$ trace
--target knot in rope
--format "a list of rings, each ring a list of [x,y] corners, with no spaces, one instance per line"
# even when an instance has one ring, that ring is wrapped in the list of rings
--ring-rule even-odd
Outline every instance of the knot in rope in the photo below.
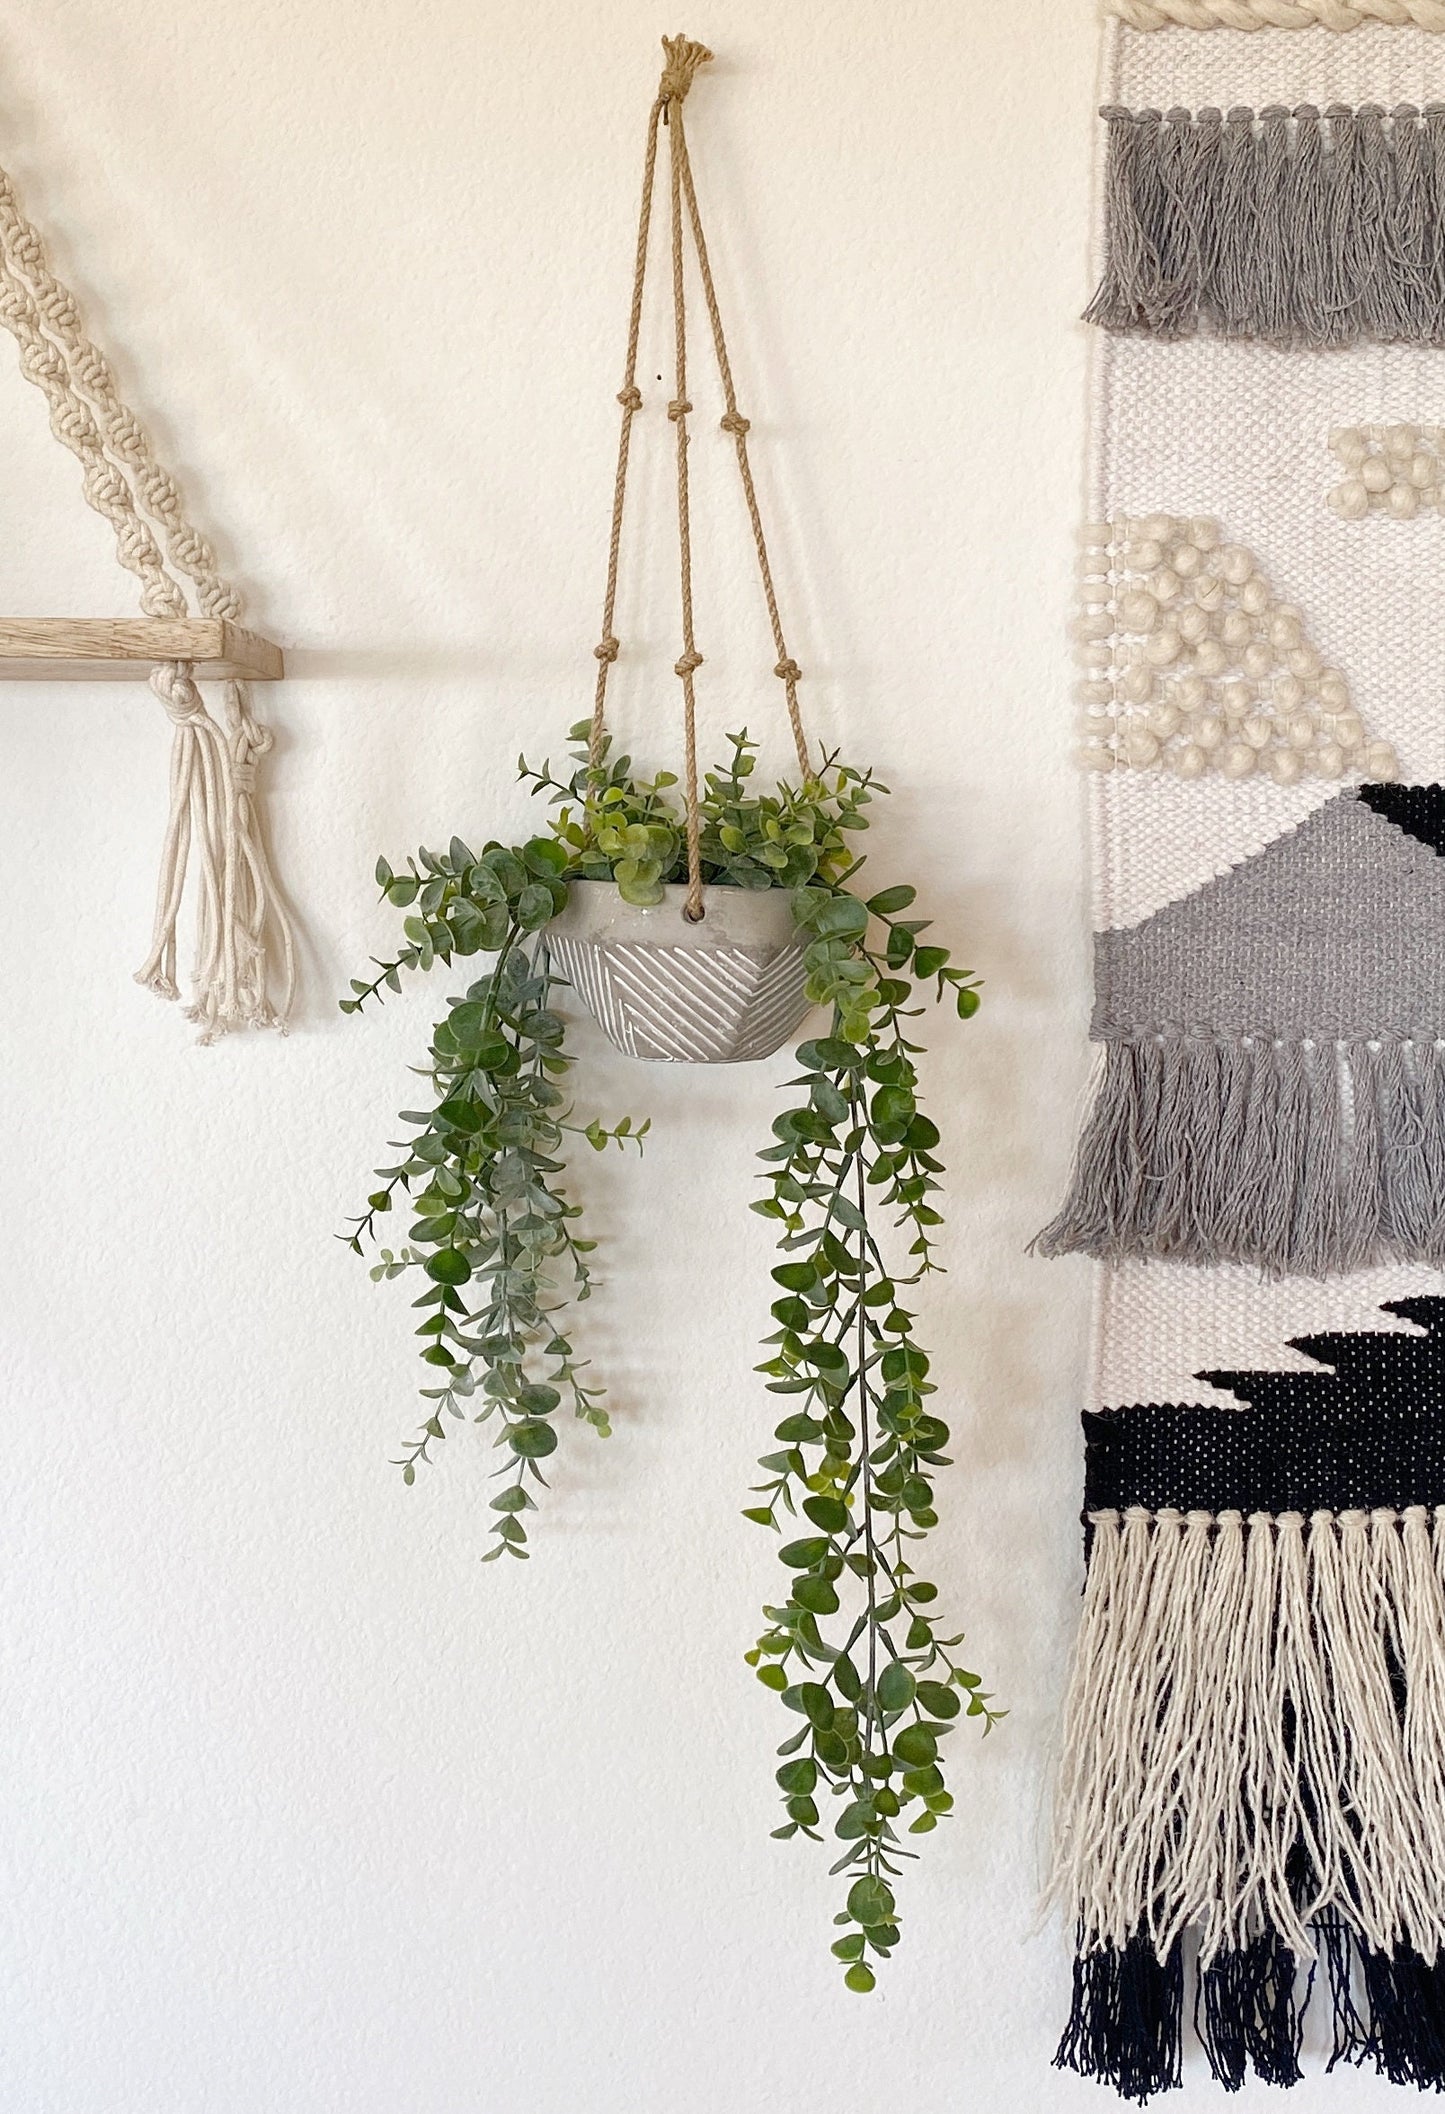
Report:
[[[675,422],[680,420],[692,411],[693,407],[692,403],[684,397],[678,397],[669,402],[668,409],[668,419]]]
[[[640,390],[633,384],[627,384],[618,394],[616,400],[627,412],[635,412],[641,408],[643,400]]]
[[[186,663],[160,663],[152,670],[149,680],[154,694],[158,697],[172,721],[178,725],[194,722],[207,717],[203,701]]]
[[[703,656],[694,649],[683,654],[674,665],[674,672],[680,677],[687,677],[703,664]]]
[[[790,657],[785,657],[776,664],[773,673],[787,683],[796,683],[801,677],[802,672],[798,664]]]
[[[714,56],[707,47],[685,36],[671,37],[664,36],[661,41],[667,59],[659,83],[658,98],[661,103],[681,102],[688,93],[698,68]]]
[[[619,643],[616,637],[610,635],[601,640],[594,650],[594,657],[600,662],[609,664],[616,661],[620,650]]]
[[[272,750],[275,738],[272,729],[252,716],[247,698],[228,698],[228,715],[231,721],[234,740],[235,766],[238,773],[243,770],[251,772],[253,783],[255,764]]]
[[[721,418],[720,425],[722,430],[740,438],[746,435],[750,430],[750,421],[738,411],[730,411]]]

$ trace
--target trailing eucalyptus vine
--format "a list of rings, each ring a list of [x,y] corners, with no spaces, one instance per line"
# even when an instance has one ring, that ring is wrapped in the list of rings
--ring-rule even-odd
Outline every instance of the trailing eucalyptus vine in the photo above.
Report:
[[[708,775],[701,809],[703,877],[710,885],[788,889],[806,942],[808,996],[832,1012],[828,1035],[801,1044],[794,1103],[774,1121],[766,1197],[752,1207],[779,1226],[778,1297],[763,1371],[772,1392],[793,1397],[745,1516],[778,1532],[794,1519],[811,1529],[779,1550],[789,1581],[747,1659],[802,1723],[779,1749],[786,1818],[776,1835],[822,1837],[825,1791],[849,1884],[834,1950],[854,1991],[875,1986],[868,1954],[887,1958],[900,1937],[894,1885],[907,1851],[898,1830],[922,1836],[953,1808],[939,1763],[939,1743],[962,1715],[992,1726],[999,1714],[933,1613],[937,1592],[911,1559],[937,1517],[932,1479],[949,1438],[905,1295],[935,1264],[939,1130],[918,1106],[917,1045],[906,1033],[922,995],[951,996],[960,1019],[978,1009],[976,982],[908,916],[915,891],[900,885],[863,900],[850,886],[862,863],[852,848],[878,784],[831,757],[803,786],[754,791],[755,746],[740,733],[725,767]],[[563,1082],[571,1064],[545,937],[574,879],[613,880],[629,903],[652,905],[685,870],[683,823],[667,772],[645,781],[606,748],[595,766],[579,748],[568,778],[519,764],[523,778],[556,809],[549,834],[476,852],[455,837],[444,855],[421,849],[401,874],[378,862],[381,895],[405,914],[405,945],[340,1002],[348,1014],[400,987],[401,973],[486,954],[490,970],[450,1002],[429,1046],[430,1108],[401,1114],[411,1131],[346,1237],[357,1254],[377,1248],[372,1278],[417,1281],[428,1416],[397,1462],[408,1484],[455,1419],[494,1424],[501,1484],[487,1559],[528,1554],[526,1523],[565,1409],[606,1437],[605,1394],[574,1347],[568,1309],[589,1296],[591,1249],[565,1184],[568,1141],[641,1148],[648,1122],[576,1120]],[[378,1221],[405,1204],[413,1216],[401,1246],[382,1247]],[[890,1263],[882,1240],[906,1236],[906,1256]]]
[[[528,1554],[524,1512],[535,1508],[532,1486],[545,1484],[540,1464],[559,1444],[552,1414],[565,1405],[603,1437],[610,1433],[601,1390],[586,1383],[562,1310],[590,1294],[589,1241],[578,1230],[580,1212],[561,1185],[564,1136],[575,1129],[560,1081],[569,1068],[563,1019],[554,1010],[544,927],[565,903],[571,861],[556,839],[538,838],[514,849],[490,843],[479,857],[455,837],[444,856],[422,850],[401,876],[379,861],[376,878],[387,901],[416,912],[405,920],[408,945],[369,982],[353,980],[347,1013],[399,984],[401,972],[484,952],[495,956],[491,970],[454,1001],[433,1034],[428,1072],[436,1092],[432,1108],[400,1116],[416,1130],[395,1164],[375,1170],[382,1183],[347,1238],[357,1255],[378,1238],[377,1219],[403,1200],[415,1215],[402,1248],[380,1247],[374,1280],[416,1272],[425,1284],[413,1306],[424,1313],[416,1332],[435,1384],[422,1388],[430,1413],[398,1461],[407,1484],[446,1432],[443,1416],[496,1422],[505,1486],[492,1503],[494,1540],[486,1559]],[[625,1118],[608,1130],[595,1120],[580,1131],[594,1148],[642,1141],[648,1127]]]
[[[870,1991],[876,1979],[865,1953],[887,1958],[900,1937],[893,1882],[906,1855],[894,1823],[915,1806],[908,1833],[928,1834],[954,1805],[938,1762],[939,1743],[963,1712],[990,1728],[997,1718],[978,1678],[952,1657],[962,1638],[940,1635],[933,1608],[938,1588],[919,1574],[909,1551],[937,1522],[931,1474],[947,1464],[948,1427],[928,1405],[935,1390],[903,1293],[934,1268],[939,1130],[918,1108],[917,1047],[904,1032],[918,985],[951,992],[962,1019],[979,1004],[973,980],[950,964],[948,949],[917,943],[924,924],[900,917],[916,893],[901,885],[868,899],[812,886],[794,897],[797,919],[812,936],[806,953],[811,997],[834,1008],[831,1033],[799,1047],[801,1098],[774,1121],[768,1196],[752,1208],[782,1225],[780,1246],[794,1258],[775,1267],[774,1354],[761,1368],[772,1392],[797,1398],[760,1463],[766,1477],[746,1517],[776,1530],[799,1513],[813,1530],[780,1549],[790,1586],[747,1659],[804,1723],[781,1745],[777,1778],[788,1816],[776,1836],[820,1835],[819,1790],[842,1802],[831,1831],[845,1846],[833,1872],[852,1874],[834,1948],[851,1990]],[[903,1266],[888,1263],[875,1229],[884,1214],[912,1236]],[[871,919],[888,931],[881,955],[867,944]]]

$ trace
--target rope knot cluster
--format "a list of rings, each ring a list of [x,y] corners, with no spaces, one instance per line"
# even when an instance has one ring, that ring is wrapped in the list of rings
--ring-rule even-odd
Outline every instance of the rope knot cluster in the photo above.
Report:
[[[171,720],[179,726],[206,716],[204,702],[188,665],[179,663],[161,663],[153,669],[149,685],[161,702]]]
[[[668,419],[675,422],[681,420],[693,410],[693,404],[684,397],[680,396],[670,401],[667,408]]]
[[[801,677],[802,672],[797,662],[790,657],[785,657],[776,664],[773,671],[776,677],[788,683],[796,683]]]
[[[633,384],[629,384],[618,392],[616,400],[627,412],[635,412],[641,408],[643,400],[640,390]]]
[[[620,649],[619,640],[614,636],[608,635],[594,649],[594,656],[600,662],[609,664],[617,660]]]
[[[658,104],[681,103],[687,96],[699,67],[714,56],[707,47],[684,36],[672,38],[664,36],[662,41],[666,62],[659,84]]]
[[[695,672],[703,663],[704,658],[698,650],[694,649],[683,654],[674,665],[674,672],[680,677],[684,678]]]
[[[722,430],[740,438],[744,437],[750,430],[750,421],[739,412],[733,410],[724,414],[719,423]]]

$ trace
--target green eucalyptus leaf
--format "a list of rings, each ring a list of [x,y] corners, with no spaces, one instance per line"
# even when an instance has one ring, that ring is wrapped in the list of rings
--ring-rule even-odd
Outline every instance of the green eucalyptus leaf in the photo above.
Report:
[[[472,1266],[466,1255],[454,1248],[444,1248],[427,1258],[424,1265],[425,1273],[434,1281],[443,1285],[460,1285],[468,1282],[472,1274]]]
[[[847,1897],[848,1912],[853,1920],[866,1928],[882,1925],[891,1921],[895,1912],[894,1896],[886,1881],[875,1876],[867,1875],[854,1882]]]
[[[916,900],[916,890],[905,883],[882,891],[868,899],[867,907],[874,915],[885,918],[894,916],[906,909]]]
[[[915,1682],[912,1673],[901,1661],[894,1660],[887,1665],[878,1677],[876,1693],[880,1708],[890,1713],[903,1710],[913,1701],[915,1690]]]
[[[507,1433],[508,1444],[515,1453],[527,1459],[543,1458],[555,1451],[558,1443],[557,1433],[550,1424],[537,1420],[527,1419],[510,1426]]]

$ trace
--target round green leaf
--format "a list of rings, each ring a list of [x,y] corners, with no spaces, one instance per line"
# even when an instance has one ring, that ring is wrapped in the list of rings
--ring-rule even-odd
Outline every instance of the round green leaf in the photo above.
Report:
[[[847,1702],[858,1702],[862,1693],[862,1681],[851,1659],[844,1654],[834,1662],[832,1673],[833,1684]]]
[[[516,911],[519,922],[524,930],[530,932],[536,931],[549,922],[554,914],[553,898],[550,888],[539,882],[532,882],[523,888],[517,900]]]
[[[779,1552],[780,1561],[787,1567],[797,1570],[808,1570],[828,1553],[829,1543],[825,1537],[812,1537],[784,1545]]]
[[[846,1507],[839,1499],[816,1495],[804,1501],[803,1510],[809,1520],[829,1534],[840,1532],[848,1525],[849,1515]]]
[[[895,1912],[894,1900],[891,1890],[885,1881],[875,1876],[865,1875],[854,1882],[847,1895],[847,1910],[853,1920],[867,1928],[889,1923]]]
[[[522,1387],[517,1398],[519,1407],[530,1416],[545,1416],[561,1403],[561,1395],[558,1389],[546,1383],[531,1383]]]
[[[856,898],[846,893],[839,893],[824,904],[811,921],[813,929],[822,937],[860,937],[868,927],[868,908]]]
[[[456,1248],[443,1248],[428,1258],[424,1265],[425,1272],[433,1281],[446,1285],[457,1286],[467,1282],[472,1274],[472,1266],[467,1257]]]
[[[859,1993],[868,1993],[874,1990],[876,1983],[876,1978],[871,1968],[865,1962],[859,1961],[849,1967],[845,1977],[845,1985],[849,1990]]]
[[[913,1699],[915,1691],[914,1677],[908,1668],[895,1659],[888,1664],[877,1680],[877,1698],[879,1705],[884,1711],[893,1712],[905,1709]]]
[[[818,1683],[801,1684],[799,1692],[804,1711],[815,1729],[825,1730],[831,1725],[834,1714],[834,1705],[826,1689]]]
[[[932,1717],[948,1719],[958,1715],[961,1705],[957,1691],[952,1687],[933,1682],[918,1683],[917,1695],[921,1705]]]
[[[545,879],[559,878],[566,870],[569,862],[565,848],[553,838],[533,838],[522,847],[522,859],[530,871]]]
[[[757,1669],[757,1679],[767,1688],[778,1693],[788,1686],[788,1676],[782,1667],[775,1664],[768,1664]]]
[[[784,1792],[791,1795],[807,1795],[815,1789],[817,1781],[817,1764],[809,1757],[800,1757],[784,1764],[776,1773],[776,1781]]]
[[[556,1450],[558,1442],[557,1434],[550,1424],[539,1420],[528,1419],[512,1425],[507,1434],[509,1444],[514,1452],[528,1459],[544,1458]]]
[[[837,1592],[829,1581],[820,1577],[803,1576],[796,1579],[793,1586],[793,1597],[797,1604],[815,1614],[827,1615],[836,1612],[840,1604]]]
[[[835,1825],[835,1833],[840,1840],[856,1840],[868,1835],[876,1825],[878,1816],[875,1808],[871,1803],[856,1801],[846,1807]]]
[[[935,1760],[937,1753],[937,1743],[934,1734],[922,1726],[915,1724],[898,1733],[893,1741],[893,1751],[897,1758],[908,1766],[922,1766]]]

